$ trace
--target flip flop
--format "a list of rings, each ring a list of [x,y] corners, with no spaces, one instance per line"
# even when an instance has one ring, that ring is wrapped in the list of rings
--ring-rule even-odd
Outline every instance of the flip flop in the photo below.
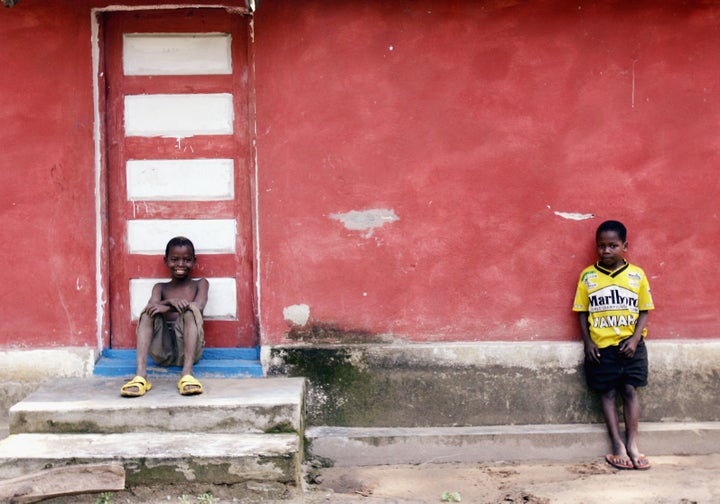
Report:
[[[128,382],[122,386],[121,391],[121,396],[126,397],[139,397],[144,395],[144,394],[152,389],[152,385],[144,378],[138,375]],[[138,390],[129,390],[134,388]]]
[[[609,454],[605,456],[606,461],[615,468],[624,470],[629,469],[635,468],[629,456],[620,456],[612,454]]]
[[[634,469],[639,470],[645,470],[650,469],[651,465],[648,459],[645,454],[640,454],[636,459],[632,461],[633,463]]]
[[[178,381],[178,390],[181,395],[194,395],[203,393],[203,388],[201,384],[194,376],[190,375],[185,375]]]

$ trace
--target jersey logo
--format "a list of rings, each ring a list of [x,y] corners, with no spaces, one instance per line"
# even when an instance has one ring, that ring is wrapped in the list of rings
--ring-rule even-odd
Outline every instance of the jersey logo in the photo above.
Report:
[[[623,316],[625,315],[614,315],[610,316],[602,316],[593,319],[593,328],[606,328],[610,327],[615,328],[615,333],[620,334],[617,327],[624,327],[636,325],[637,319],[631,315]]]
[[[598,277],[598,273],[591,271],[587,271],[582,275],[581,282],[586,282],[592,279],[594,279]]]
[[[595,312],[614,311],[627,310],[633,313],[638,313],[638,294],[630,290],[616,286],[608,286],[589,294],[589,312]]]

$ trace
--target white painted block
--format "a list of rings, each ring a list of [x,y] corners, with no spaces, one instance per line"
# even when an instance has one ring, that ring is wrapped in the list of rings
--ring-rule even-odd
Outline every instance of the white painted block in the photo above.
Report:
[[[189,238],[195,247],[197,255],[210,254],[235,253],[236,233],[236,221],[232,219],[176,220],[146,220],[127,220],[128,232],[127,241],[129,253],[148,255],[164,255],[166,246],[169,240],[176,236],[184,236]]]
[[[158,136],[174,138],[181,138],[199,135],[225,135],[233,133],[233,106],[232,95],[227,93],[215,94],[174,94],[128,95],[124,97],[125,121],[125,135],[130,137],[135,136],[151,137]]]
[[[237,295],[236,282],[234,278],[208,278],[209,285],[208,302],[203,314],[205,319],[226,320],[235,320],[237,316]],[[129,287],[130,291],[131,320],[137,320],[142,311],[146,306],[151,295],[153,286],[159,282],[169,282],[169,278],[160,279],[156,278],[144,278],[140,279],[131,279]]]
[[[231,35],[219,33],[155,34],[123,34],[123,66],[125,75],[219,75],[232,73],[231,54]]]
[[[232,159],[192,159],[190,160],[128,160],[126,165],[127,181],[127,200],[184,201],[232,200],[234,196],[234,171]]]

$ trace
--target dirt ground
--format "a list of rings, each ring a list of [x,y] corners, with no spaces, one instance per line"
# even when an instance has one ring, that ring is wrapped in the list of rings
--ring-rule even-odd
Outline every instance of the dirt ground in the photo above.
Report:
[[[645,471],[620,471],[609,466],[603,459],[582,461],[521,464],[509,463],[485,464],[440,464],[409,466],[378,466],[363,468],[331,468],[323,471],[317,492],[328,491],[324,499],[311,502],[345,502],[337,498],[343,495],[367,496],[353,499],[358,502],[407,503],[436,503],[453,501],[443,499],[443,494],[457,492],[464,503],[592,504],[631,503],[665,504],[720,503],[720,454],[706,456],[668,457],[651,457],[652,469]]]
[[[392,504],[457,502],[479,504],[624,504],[705,504],[720,503],[720,454],[699,456],[651,456],[652,469],[645,471],[630,470],[620,471],[609,466],[602,458],[567,462],[448,464],[397,465],[358,467],[324,468],[315,478],[316,483],[307,485],[301,495],[289,500],[280,501],[269,497],[262,498],[262,491],[251,498],[239,487],[215,486],[190,486],[139,488],[105,495],[83,495],[45,500],[52,504],[89,503],[101,504],[124,503],[130,504],[179,502],[213,504],[237,503],[338,504]],[[452,500],[453,495],[461,500]]]

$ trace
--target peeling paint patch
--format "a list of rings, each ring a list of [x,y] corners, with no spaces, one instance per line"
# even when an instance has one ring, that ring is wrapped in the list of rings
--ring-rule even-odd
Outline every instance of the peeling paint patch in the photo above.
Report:
[[[358,211],[354,210],[344,213],[338,213],[330,214],[329,218],[342,222],[346,229],[354,231],[367,231],[363,236],[367,238],[371,237],[375,228],[381,227],[385,224],[399,220],[399,218],[392,209],[369,209],[371,210]]]
[[[284,320],[294,325],[300,326],[304,326],[308,322],[310,315],[310,307],[305,304],[299,304],[293,305],[284,308],[283,311]]]
[[[554,214],[563,218],[571,220],[576,220],[578,221],[591,219],[596,216],[593,214],[587,214],[575,213],[561,212],[555,211]]]

